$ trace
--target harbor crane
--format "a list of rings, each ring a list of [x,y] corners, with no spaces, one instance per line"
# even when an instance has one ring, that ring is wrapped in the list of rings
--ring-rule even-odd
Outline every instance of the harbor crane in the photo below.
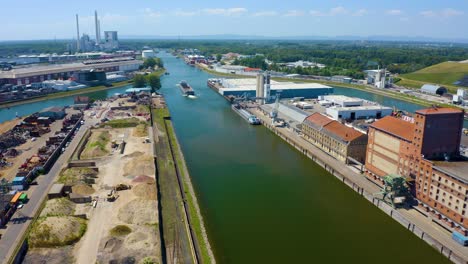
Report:
[[[276,97],[274,105],[271,112],[270,111],[270,116],[272,120],[272,125],[274,125],[279,121],[278,116],[279,105],[281,93],[281,91],[277,91],[276,93]]]
[[[406,179],[398,175],[388,175],[384,177],[384,186],[381,192],[375,193],[374,196],[375,197],[382,195],[382,198],[377,198],[394,207],[396,207],[404,204],[409,196],[409,192],[408,188],[406,184]]]

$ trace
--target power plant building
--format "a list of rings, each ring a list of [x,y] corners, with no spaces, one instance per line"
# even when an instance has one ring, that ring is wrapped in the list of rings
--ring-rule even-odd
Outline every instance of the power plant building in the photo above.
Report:
[[[419,202],[419,207],[440,224],[464,234],[468,234],[468,213],[467,209],[468,197],[468,159],[460,155],[460,147],[463,125],[463,111],[451,108],[429,108],[416,111],[414,118],[407,121],[399,118],[388,116],[377,121],[370,126],[368,133],[369,137],[365,164],[367,177],[377,183],[383,186],[383,177],[393,173],[406,178],[413,194]]]

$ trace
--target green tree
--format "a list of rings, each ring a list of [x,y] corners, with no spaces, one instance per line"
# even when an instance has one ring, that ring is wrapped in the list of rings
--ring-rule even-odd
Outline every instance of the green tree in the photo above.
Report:
[[[146,86],[146,79],[144,75],[138,74],[134,76],[133,80],[133,84],[135,88],[141,88]]]
[[[152,92],[156,92],[155,91],[160,89],[161,88],[161,84],[160,77],[158,75],[154,74],[149,74],[147,80],[148,84],[151,88]]]
[[[143,64],[144,68],[155,68],[153,67],[157,65],[157,64],[156,60],[153,58],[149,58],[145,59]]]
[[[216,56],[216,60],[219,62],[220,60],[221,62],[222,56],[221,54],[217,54]]]

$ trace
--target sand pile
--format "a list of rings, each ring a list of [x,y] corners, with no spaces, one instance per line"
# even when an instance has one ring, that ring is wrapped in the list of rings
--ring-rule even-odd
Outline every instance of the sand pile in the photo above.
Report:
[[[122,221],[129,224],[135,224],[140,225],[158,223],[157,210],[157,206],[155,200],[148,200],[140,198],[136,198],[128,203],[120,209],[118,214],[118,218]]]
[[[47,200],[45,208],[44,208],[41,213],[41,217],[50,216],[62,216],[73,215],[75,208],[75,204],[66,198],[61,198],[57,199]]]
[[[153,183],[155,182],[155,178],[149,176],[143,175],[138,175],[140,176],[136,176],[132,181],[132,183]]]
[[[132,188],[132,190],[136,196],[137,196],[144,199],[153,200],[157,200],[157,196],[156,187],[155,183],[140,183]]]
[[[124,177],[128,176],[145,175],[151,175],[155,174],[155,171],[153,157],[149,155],[141,155],[143,156],[136,157],[126,163],[124,167]]]
[[[143,155],[145,153],[138,151],[134,151],[136,152],[133,152],[130,154],[123,156],[125,158],[133,158],[138,157]]]
[[[73,264],[73,250],[72,246],[65,246],[67,247],[53,248],[38,248],[28,249],[27,253],[22,263],[25,264],[45,264],[43,263],[52,264]]]
[[[30,246],[35,247],[48,247],[68,245],[77,242],[81,237],[86,229],[86,220],[70,216],[52,216],[50,217],[42,218],[35,223],[31,230],[28,241]]]
[[[72,191],[73,193],[86,196],[86,195],[90,195],[94,193],[95,191],[91,186],[84,184],[78,184],[74,186],[72,186]]]

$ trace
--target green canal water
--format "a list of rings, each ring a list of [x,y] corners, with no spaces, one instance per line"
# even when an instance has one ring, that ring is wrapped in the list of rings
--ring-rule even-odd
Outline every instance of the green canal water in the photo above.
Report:
[[[447,259],[358,195],[334,177],[262,126],[252,127],[232,111],[228,103],[219,95],[206,86],[206,81],[211,75],[188,66],[168,53],[160,52],[161,56],[170,75],[162,77],[162,89],[170,108],[177,134],[181,144],[199,201],[211,243],[218,263],[428,263],[449,263]],[[21,115],[32,113],[50,105],[65,105],[71,103],[72,98],[63,98],[0,110],[0,121],[12,119],[17,111]],[[411,111],[418,106],[383,97],[375,98],[366,92],[337,88],[335,93],[357,96],[382,102],[388,105],[399,104],[399,108]],[[188,81],[198,95],[197,99],[184,98],[176,84],[181,80]],[[91,94],[94,98],[103,98],[126,89],[125,87]]]

